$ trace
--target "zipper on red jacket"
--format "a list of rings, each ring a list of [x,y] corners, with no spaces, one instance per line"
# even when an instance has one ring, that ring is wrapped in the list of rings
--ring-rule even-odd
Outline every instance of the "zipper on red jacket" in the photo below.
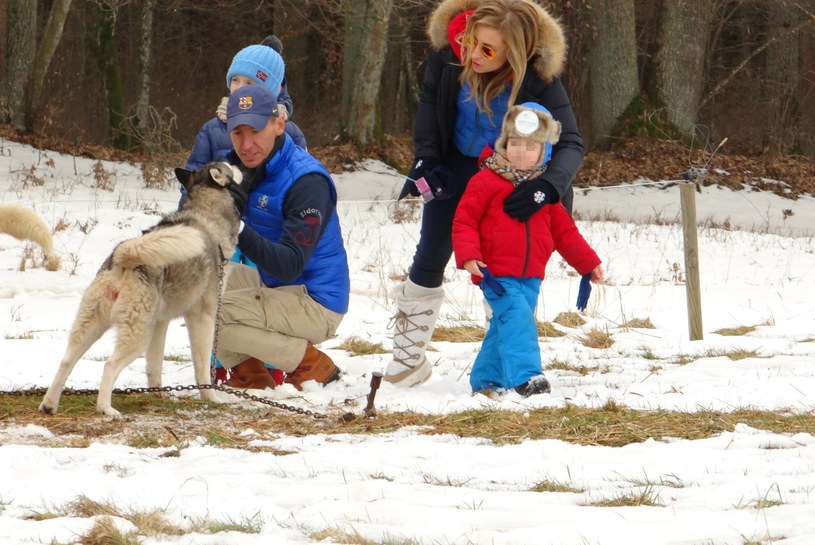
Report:
[[[526,241],[526,247],[524,264],[522,270],[520,277],[523,278],[525,277],[527,268],[529,263],[531,242],[531,232],[529,220],[525,221]]]

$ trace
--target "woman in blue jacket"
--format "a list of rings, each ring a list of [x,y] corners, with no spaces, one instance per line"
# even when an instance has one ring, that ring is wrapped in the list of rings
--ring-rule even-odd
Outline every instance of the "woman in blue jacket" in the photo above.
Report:
[[[570,213],[573,193],[572,180],[581,165],[585,151],[570,102],[559,78],[565,61],[566,47],[563,30],[554,18],[533,0],[443,0],[431,16],[427,30],[433,50],[427,60],[415,123],[414,140],[415,162],[400,196],[420,194],[412,181],[424,177],[436,197],[424,205],[420,236],[407,281],[398,289],[392,361],[386,367],[385,380],[399,386],[413,386],[426,380],[432,372],[425,353],[433,332],[443,298],[443,272],[452,254],[451,228],[455,211],[468,181],[478,171],[478,157],[485,146],[492,146],[500,133],[503,116],[511,105],[532,102],[543,105],[562,126],[561,138],[553,149],[549,168],[539,177],[521,185],[503,202],[506,213],[519,221],[526,221],[544,206],[561,201]]]

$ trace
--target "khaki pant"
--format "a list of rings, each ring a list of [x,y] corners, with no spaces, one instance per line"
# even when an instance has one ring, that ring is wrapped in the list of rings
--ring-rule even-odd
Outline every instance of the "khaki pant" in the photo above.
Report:
[[[271,288],[264,286],[256,269],[245,265],[228,262],[226,272],[226,289],[222,297],[217,344],[217,356],[225,368],[231,368],[250,357],[254,357],[286,372],[292,372],[302,360],[308,343],[317,344],[334,335],[344,315],[329,310],[310,297],[304,285]]]

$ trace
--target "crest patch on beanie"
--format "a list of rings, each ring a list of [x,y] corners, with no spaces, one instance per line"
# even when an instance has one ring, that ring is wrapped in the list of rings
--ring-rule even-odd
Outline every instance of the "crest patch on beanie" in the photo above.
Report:
[[[245,47],[234,56],[226,76],[226,87],[230,88],[233,76],[244,76],[253,80],[260,85],[265,86],[277,96],[279,94],[282,82],[285,76],[285,64],[279,53],[269,46],[256,44]]]

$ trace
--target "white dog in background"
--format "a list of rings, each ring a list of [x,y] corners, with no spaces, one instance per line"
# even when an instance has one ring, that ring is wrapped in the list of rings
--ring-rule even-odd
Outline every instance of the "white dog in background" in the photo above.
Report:
[[[29,240],[39,245],[47,259],[53,255],[53,242],[50,228],[40,216],[28,208],[15,204],[0,204],[0,232],[21,240]]]

